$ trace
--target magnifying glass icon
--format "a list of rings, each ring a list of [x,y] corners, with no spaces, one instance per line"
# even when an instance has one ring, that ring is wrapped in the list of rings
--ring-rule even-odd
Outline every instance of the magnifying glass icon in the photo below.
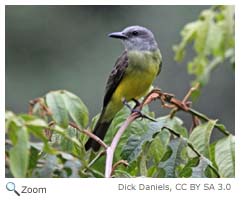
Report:
[[[6,189],[9,191],[14,191],[19,197],[20,195],[15,189],[15,184],[12,182],[8,182],[6,185]]]

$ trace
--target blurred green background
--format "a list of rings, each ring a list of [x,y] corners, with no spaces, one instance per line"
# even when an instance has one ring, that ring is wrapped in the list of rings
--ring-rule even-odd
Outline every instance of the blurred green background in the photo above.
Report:
[[[91,118],[101,110],[106,80],[117,58],[124,49],[120,41],[106,37],[108,33],[122,30],[125,26],[140,25],[149,28],[155,35],[163,56],[163,68],[154,85],[167,92],[175,94],[177,98],[182,98],[190,87],[191,76],[187,74],[186,63],[193,55],[192,51],[187,52],[186,60],[180,64],[174,62],[172,46],[180,41],[180,31],[186,23],[196,20],[201,11],[210,6],[6,6],[6,109],[19,113],[27,112],[29,100],[45,95],[49,90],[66,89],[80,96],[89,109]],[[218,118],[230,131],[234,132],[235,89],[235,77],[230,64],[226,62],[213,72],[208,85],[203,88],[200,97],[192,106],[212,118]],[[164,115],[169,111],[158,109],[157,115]],[[190,116],[180,113],[185,120],[190,122]],[[151,109],[157,109],[160,104],[154,104]]]

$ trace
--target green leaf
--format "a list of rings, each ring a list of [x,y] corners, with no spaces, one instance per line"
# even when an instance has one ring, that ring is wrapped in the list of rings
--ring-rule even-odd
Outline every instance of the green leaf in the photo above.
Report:
[[[18,117],[18,116],[11,112],[7,112],[5,118],[6,119],[5,124],[5,130],[7,131],[5,131],[8,135],[14,146],[17,142],[17,137],[16,133],[18,132],[19,128],[23,127],[25,123],[23,119]]]
[[[211,53],[214,55],[219,56],[219,55],[222,56],[224,55],[224,51],[221,50],[221,45],[223,42],[223,38],[224,32],[222,28],[216,23],[212,20],[211,22],[210,20],[210,26],[208,31],[207,46],[207,52],[208,54]]]
[[[181,61],[182,61],[184,57],[186,52],[185,53],[185,48],[192,39],[194,39],[196,33],[199,26],[200,25],[196,22],[192,22],[192,23],[187,24],[181,32],[182,40],[180,44],[179,45],[175,45],[174,44],[173,49],[175,52],[175,60],[180,62]]]
[[[231,133],[226,129],[225,125],[221,124],[216,124],[217,126],[217,128],[226,133],[232,135],[232,133]]]
[[[11,111],[6,111],[5,114],[5,129],[7,133],[10,126],[9,125],[13,120],[14,119],[16,118],[15,114]]]
[[[209,158],[209,149],[210,137],[214,127],[216,123],[216,120],[211,120],[207,122],[198,126],[194,129],[190,135],[189,140],[189,141],[194,147],[198,152],[207,158]],[[196,155],[194,152],[189,149],[188,152],[189,156],[191,157],[195,157]]]
[[[213,166],[215,166],[217,170],[215,159],[215,151],[216,141],[212,143],[211,142],[209,149],[210,156],[209,156],[211,163],[212,161]]]
[[[67,135],[63,136],[61,136],[60,140],[61,150],[72,154],[76,156],[80,155],[79,152],[81,151],[80,142],[77,140],[80,133],[77,129],[70,127],[68,127],[67,131]],[[83,155],[85,154],[83,153],[82,153]],[[78,142],[78,146],[77,144]]]
[[[147,161],[147,153],[149,148],[149,144],[147,143],[145,143],[143,150],[140,156],[139,164],[139,168],[140,176],[144,176],[146,177],[148,173],[147,164],[146,165]]]
[[[158,167],[165,170],[165,177],[168,178],[174,178],[178,177],[178,175],[177,168],[180,166],[185,164],[185,161],[182,154],[183,150],[187,145],[187,142],[184,140],[180,138],[177,138],[173,140],[169,143],[170,150],[167,156],[166,154],[160,163],[159,163]]]
[[[199,22],[198,20],[199,26],[199,30],[197,30],[196,35],[194,46],[195,49],[197,53],[200,53],[206,55],[207,53],[207,49],[210,49],[206,46],[210,45],[208,42],[208,35],[211,23],[212,23],[213,15],[214,15],[212,11],[208,9],[206,10],[204,10],[201,14]]]
[[[54,140],[58,143],[62,143],[60,142],[64,139],[72,143],[76,146],[80,148],[82,147],[82,144],[80,142],[77,137],[77,133],[79,133],[75,128],[69,127],[67,128],[69,129],[63,129],[57,125],[55,125],[53,129],[54,130],[53,135],[56,139]]]
[[[191,177],[192,173],[192,167],[196,167],[198,165],[199,161],[199,157],[197,157],[189,159],[187,163],[180,172],[179,175],[179,177],[184,177],[186,178]]]
[[[114,177],[117,178],[132,178],[132,175],[129,174],[129,172],[120,170],[115,170],[114,174],[115,172]]]
[[[230,178],[234,178],[235,176],[235,147],[234,136],[230,135],[221,139],[216,143],[215,148],[215,159],[218,169],[219,173],[221,177]]]
[[[6,130],[6,134],[7,132],[8,136],[14,146],[17,142],[17,138],[18,140],[16,133],[18,132],[19,128],[20,127],[16,125],[15,122],[11,121],[8,123],[8,128]]]
[[[202,11],[198,19],[185,25],[181,32],[181,41],[178,45],[172,46],[175,53],[175,61],[182,61],[186,52],[186,49],[189,48],[189,43],[193,42],[194,52],[195,54],[193,58],[188,61],[187,65],[188,73],[195,75],[195,80],[191,83],[198,82],[203,86],[209,82],[211,72],[218,66],[219,62],[220,63],[227,59],[234,61],[234,53],[228,56],[227,52],[231,49],[234,51],[235,38],[234,31],[234,6],[228,5],[224,6],[212,6],[210,9],[206,9]]]
[[[33,177],[48,178],[64,178],[69,177],[74,178],[79,177],[79,171],[82,167],[82,165],[80,161],[76,158],[70,154],[63,152],[60,151],[57,155],[45,155],[40,159],[42,159],[40,164],[34,169],[33,174],[32,172]],[[36,147],[39,149],[42,149],[40,148]]]
[[[63,150],[63,151],[71,153],[74,149],[74,145],[72,141],[69,140],[69,138],[64,138],[66,137],[61,136],[60,142],[61,146],[61,150]],[[68,132],[67,132],[69,137],[72,138],[76,138],[77,136],[77,135],[74,128],[68,128]]]
[[[186,138],[188,137],[188,133],[187,129],[183,126],[183,122],[180,118],[176,117],[170,118],[169,115],[168,116],[164,116],[164,117],[157,118],[157,121],[160,122],[160,123],[162,127],[160,128],[167,127],[172,130],[176,133],[180,134],[181,136]]]
[[[25,124],[28,130],[28,133],[34,135],[36,138],[41,140],[44,144],[43,148],[42,152],[43,151],[50,154],[56,154],[56,150],[49,144],[49,140],[46,135],[46,129],[48,129],[48,124],[42,119],[40,119],[34,116],[30,115],[21,115],[21,118],[25,119]]]
[[[156,135],[160,135],[162,134],[161,129],[165,127],[169,127],[169,128],[174,130],[174,131],[186,136],[187,132],[185,128],[183,127],[182,126],[182,122],[179,118],[175,117],[171,119],[170,118],[169,116],[167,116],[156,119],[156,122],[150,122],[146,124],[147,128],[141,132],[137,136],[136,132],[132,135],[131,133],[127,142],[123,147],[121,155],[123,159],[125,159],[129,161],[129,162],[137,159],[137,157],[141,154],[142,148],[143,145],[147,142],[151,142]]]
[[[63,91],[51,91],[53,92],[49,92],[46,96],[46,101],[47,105],[50,109],[52,113],[52,116],[55,122],[59,125],[65,128],[67,128],[69,121],[68,123],[69,119],[68,116],[68,112],[66,108],[64,100],[62,95]]]
[[[73,94],[67,91],[63,90],[59,91],[49,92],[46,96],[46,102],[53,114],[53,118],[57,123],[57,124],[63,128],[67,128],[69,124],[69,115],[78,126],[82,127],[86,127],[88,123],[88,112],[87,108],[81,100],[80,98]],[[62,132],[58,134],[63,134],[63,132]]]
[[[129,137],[127,142],[123,147],[121,155],[122,158],[129,161],[130,162],[137,159],[137,158],[140,154],[144,143],[152,140],[153,136],[154,135],[160,132],[162,127],[164,126],[164,121],[160,121],[158,122],[149,122],[147,125],[147,129],[141,130],[142,133],[139,132],[139,134],[135,132],[134,133],[134,134]]]
[[[47,122],[43,121],[45,120],[39,119],[35,118],[37,119],[29,120],[31,121],[26,121],[25,124],[27,126],[37,127],[44,128],[48,128],[48,126]]]
[[[165,130],[162,130],[160,134],[157,135],[151,143],[148,153],[149,158],[152,160],[155,165],[159,165],[157,164],[159,163],[166,152],[167,151],[167,147],[169,143],[170,138],[170,134],[169,131]]]
[[[210,163],[210,161],[203,157],[201,159],[200,157],[199,164],[197,166],[192,168],[192,173],[191,177],[194,178],[207,178],[207,175],[206,177],[205,172],[207,168]]]
[[[59,161],[57,156],[55,155],[45,155],[47,156],[43,157],[43,161],[40,167],[34,169],[33,173],[33,177],[46,178],[50,178],[59,177],[63,176],[64,177],[66,175],[59,175],[61,174],[59,170],[63,167],[63,164]]]
[[[210,144],[209,152],[210,154],[209,158],[213,167],[214,167],[214,169],[218,170],[218,169],[215,159],[215,151],[216,141]],[[210,168],[209,167],[207,174],[209,178],[214,178],[218,177],[217,173],[216,175],[215,172]]]
[[[29,160],[29,142],[27,128],[25,127],[19,127],[16,131],[17,140],[9,152],[10,164],[10,169],[14,177],[18,177],[21,178],[25,177],[27,172]]]
[[[28,168],[28,175],[33,176],[31,175],[33,170],[37,167],[37,165],[40,155],[40,151],[33,146],[31,144],[30,151],[29,163]]]
[[[138,136],[142,135],[146,132],[148,125],[148,124],[150,121],[146,119],[138,119],[136,120],[130,124],[123,134],[119,142],[119,144],[115,152],[116,159],[119,160],[120,155],[122,151],[122,147],[126,145],[127,143],[128,138],[133,135],[138,135]],[[108,130],[105,138],[105,142],[108,144],[110,144],[114,136],[127,118],[130,114],[130,109],[126,107],[123,107],[123,109],[117,113]],[[148,112],[148,107],[145,107],[144,110],[141,111],[145,114],[149,113]],[[131,104],[130,103],[131,107],[133,106],[132,102]]]
[[[64,161],[63,171],[64,169],[67,174],[67,177],[70,178],[79,178],[80,176],[79,177],[79,172],[82,166],[81,162],[76,158],[69,154],[64,152],[60,152],[60,157],[65,160]]]
[[[128,161],[129,162],[130,162],[137,159],[138,155],[141,153],[142,143],[143,145],[142,140],[142,138],[140,136],[132,135],[128,140],[127,145],[124,146],[122,151],[121,156],[123,159]]]
[[[87,108],[80,98],[72,93],[71,93],[67,91],[63,91],[62,95],[63,97],[66,108],[71,117],[77,125],[81,126],[82,127],[86,127],[88,123],[88,110]]]

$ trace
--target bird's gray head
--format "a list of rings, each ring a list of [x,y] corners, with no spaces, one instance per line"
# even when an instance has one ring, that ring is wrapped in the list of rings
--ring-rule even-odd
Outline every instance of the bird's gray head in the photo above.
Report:
[[[158,48],[153,33],[148,29],[144,27],[138,26],[129,26],[122,31],[120,32],[114,32],[109,34],[109,37],[121,39],[124,44],[126,50],[130,50],[149,51],[154,51]]]

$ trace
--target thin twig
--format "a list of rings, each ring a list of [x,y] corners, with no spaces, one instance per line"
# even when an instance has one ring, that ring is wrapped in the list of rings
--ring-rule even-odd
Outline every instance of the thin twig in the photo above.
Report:
[[[91,168],[86,167],[88,168],[86,170],[82,171],[84,175],[85,173],[86,175],[85,171],[88,170],[89,171],[96,176],[97,175],[99,176],[97,177],[103,178],[104,178],[104,177],[103,173],[102,173],[95,169]]]
[[[191,103],[188,102],[188,100],[194,91],[196,91],[199,87],[199,83],[196,83],[194,87],[190,88],[190,89],[183,99],[182,101],[176,100],[174,102],[174,98],[172,101],[173,101],[175,105],[179,105],[179,107],[175,107],[170,113],[170,117],[173,118],[178,110],[182,107],[180,106],[183,105],[183,108],[185,106],[186,108],[185,111],[189,110],[188,109],[188,107],[187,108],[186,105],[187,106]]]
[[[186,111],[193,115],[198,117],[203,120],[208,121],[210,120],[207,116],[191,108],[188,109],[190,110]],[[228,136],[233,134],[228,131],[224,129],[222,129],[220,125],[216,123],[214,126],[216,128],[221,132],[226,135]]]
[[[87,129],[83,129],[79,128],[79,126],[72,122],[69,122],[69,125],[73,127],[74,128],[75,128],[79,131],[85,134],[96,141],[97,142],[103,147],[104,147],[106,150],[108,146],[103,142],[105,141],[102,141],[99,137],[92,133],[88,130]]]
[[[180,109],[178,110],[182,110],[191,114],[198,117],[203,120],[205,121],[209,121],[210,119],[205,115],[195,110],[190,107],[190,102],[183,102],[173,97],[170,100],[170,96],[167,97],[166,93],[164,97],[165,97],[162,101],[168,102],[170,104],[174,105]],[[228,136],[229,135],[233,135],[230,132],[224,129],[218,124],[216,122],[215,126],[219,131]],[[194,91],[196,89],[194,88],[191,90],[189,90],[189,93],[190,95],[192,90]],[[162,96],[160,96],[161,97],[162,99]],[[160,93],[162,94],[162,92]],[[163,94],[164,95],[164,92]]]
[[[148,104],[153,101],[157,99],[160,99],[163,94],[160,89],[156,88],[152,90],[146,95],[146,96],[143,100],[141,104],[140,103],[140,108],[144,107],[143,106]],[[172,94],[171,96],[173,96]]]
[[[181,104],[180,105],[179,100],[172,98],[171,101],[171,103],[177,106],[178,108],[179,106],[179,109],[189,113],[200,118],[201,119],[206,121],[210,121],[210,119],[205,115],[189,107],[185,108],[182,106],[185,106]],[[232,135],[229,131],[222,129],[220,125],[216,123],[214,127],[218,129],[219,131],[228,136],[228,135]]]
[[[92,161],[88,164],[87,168],[89,168],[100,158],[106,153],[106,150],[102,150],[104,151],[99,152]]]
[[[90,130],[82,129],[84,130],[80,130],[91,138],[93,139],[100,144],[100,145],[106,149],[108,148],[108,144],[107,146],[106,143],[105,144],[103,140],[102,140],[97,136],[89,131]]]
[[[198,90],[199,86],[200,86],[199,82],[198,82],[191,88],[190,89],[186,95],[183,99],[182,102],[185,102],[183,103],[187,102],[190,97],[194,91]]]
[[[190,128],[190,134],[199,124],[200,126],[201,122],[199,118],[197,116],[193,115],[192,116],[192,124]]]
[[[53,121],[52,121],[48,123],[48,128],[44,129],[45,135],[48,139],[50,142],[52,139],[52,137],[53,131],[50,129],[54,127],[56,123]]]
[[[127,166],[129,165],[127,161],[125,160],[120,160],[113,165],[111,174],[112,176],[114,172],[118,166],[122,164],[122,165]]]
[[[33,109],[36,104],[39,103],[40,107],[44,113],[43,112],[43,116],[46,115],[50,115],[48,116],[52,115],[52,113],[48,107],[46,106],[41,98],[38,98],[34,99],[30,101],[29,102],[28,114],[31,115],[33,114]]]

